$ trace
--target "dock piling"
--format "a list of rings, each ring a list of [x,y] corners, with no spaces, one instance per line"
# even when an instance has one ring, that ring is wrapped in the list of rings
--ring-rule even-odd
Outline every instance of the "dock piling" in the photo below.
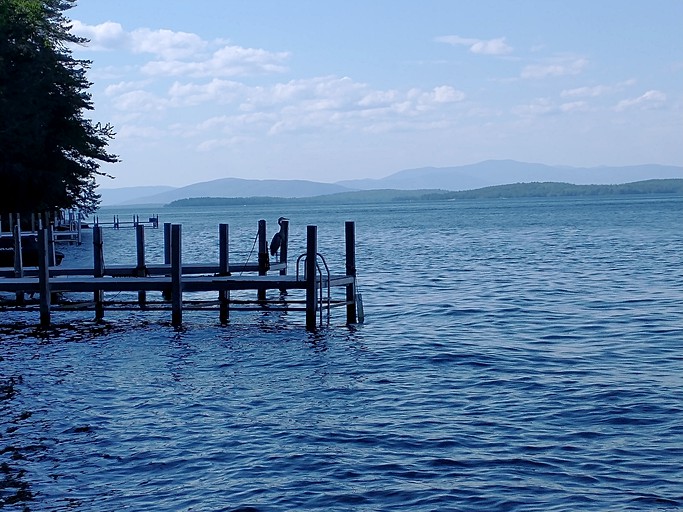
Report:
[[[317,240],[317,226],[313,225],[307,225],[307,245],[305,265],[306,293],[306,329],[310,331],[316,331],[316,326],[317,298],[316,291],[316,278]]]
[[[355,245],[355,224],[352,220],[345,223],[345,268],[346,275],[354,277],[354,283],[346,285],[346,298],[347,324],[353,324],[357,323],[356,299],[356,291],[355,280],[356,276]]]
[[[48,230],[44,228],[38,231],[39,271],[40,315],[40,323],[41,327],[49,327],[50,323],[51,294],[50,287],[49,265],[48,246]]]
[[[229,224],[219,224],[219,276],[226,276],[230,275],[229,266]],[[223,324],[227,323],[229,319],[229,308],[230,294],[229,290],[219,290],[219,314],[220,322]]]
[[[21,229],[20,224],[15,225],[13,230],[14,244],[14,276],[18,278],[24,277],[23,261],[22,254]],[[19,290],[16,294],[16,301],[18,306],[24,306],[24,292]]]
[[[49,326],[54,311],[94,310],[97,322],[104,318],[105,311],[148,310],[170,310],[172,326],[182,326],[184,310],[192,311],[219,306],[221,324],[227,324],[233,311],[305,311],[306,329],[314,332],[322,322],[323,313],[335,307],[347,308],[347,323],[362,322],[362,304],[356,291],[354,222],[346,223],[346,273],[332,274],[322,254],[318,253],[317,225],[307,225],[306,252],[298,256],[296,263],[296,275],[287,275],[288,223],[284,219],[280,225],[281,252],[277,262],[270,264],[265,239],[265,221],[259,221],[259,262],[249,261],[254,252],[254,245],[245,263],[233,265],[231,276],[229,230],[229,224],[219,224],[219,261],[211,263],[182,263],[182,226],[178,224],[165,224],[164,264],[146,262],[144,232],[146,227],[142,221],[136,227],[136,264],[113,264],[105,267],[103,244],[103,226],[97,223],[93,226],[93,264],[82,268],[63,268],[49,265],[49,223],[38,231],[38,268],[24,268],[21,259],[21,227],[13,224],[17,260],[12,268],[0,268],[0,291],[17,295],[16,305],[23,310],[33,309],[23,295],[39,293],[40,326]],[[60,293],[88,294],[92,299],[84,301],[59,301]],[[266,291],[279,289],[284,293],[268,301]],[[166,302],[151,300],[150,292],[162,292]],[[196,293],[212,293],[215,299],[196,298]],[[105,302],[105,296],[110,293],[116,294],[113,300]],[[243,298],[254,291],[258,291],[258,297]],[[332,299],[331,288],[339,290],[337,297]],[[132,293],[137,294],[137,300],[128,296]],[[122,291],[126,294],[117,300]]]
[[[182,226],[179,224],[173,224],[171,227],[171,270],[172,294],[172,325],[176,327],[182,325],[182,243],[181,238]]]
[[[269,268],[269,260],[266,227],[266,221],[262,219],[258,221],[258,264],[259,268],[258,273],[259,276],[266,276]],[[266,289],[259,289],[257,292],[257,297],[261,302],[266,300]]]
[[[54,225],[48,222],[46,225],[48,239],[48,258],[49,266],[55,266],[55,259],[56,255],[55,255],[54,232]]]
[[[95,278],[102,278],[104,274],[103,239],[102,234],[102,227],[96,224],[93,228],[93,249],[94,259],[93,274]],[[104,317],[103,291],[95,288],[94,292],[95,314],[96,321],[101,321]]]
[[[163,223],[164,257],[164,265],[170,265],[171,261],[171,223]],[[167,301],[171,301],[171,289],[166,290],[162,291],[162,298]]]
[[[280,251],[279,262],[284,264],[286,266],[280,270],[279,274],[286,277],[287,273],[288,245],[289,231],[289,220],[283,219],[281,222],[281,230],[280,232],[282,237],[281,242]],[[281,294],[285,294],[287,293],[286,289],[282,288],[280,290]]]
[[[144,236],[144,224],[136,224],[135,228],[136,230],[136,248],[137,262],[136,273],[137,277],[146,277],[145,249],[144,244],[145,237]],[[143,310],[146,306],[146,292],[142,290],[138,292],[138,301],[139,305]]]

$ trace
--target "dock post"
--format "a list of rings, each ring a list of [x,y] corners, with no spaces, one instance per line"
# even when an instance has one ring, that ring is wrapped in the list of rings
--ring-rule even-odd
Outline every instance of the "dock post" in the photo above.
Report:
[[[171,261],[171,223],[164,223],[163,227],[164,251],[164,265],[170,265]],[[167,289],[162,291],[162,296],[163,300],[167,301],[171,301],[171,290]]]
[[[93,274],[95,278],[100,278],[104,276],[103,238],[102,233],[102,227],[97,223],[93,228],[93,249],[94,259]],[[101,321],[104,317],[104,306],[103,302],[104,294],[102,290],[95,288],[94,292],[95,314],[96,321]]]
[[[287,275],[288,244],[289,220],[281,220],[281,234],[282,238],[281,242],[280,251],[279,262],[285,264],[284,268],[279,271],[280,275],[283,276]],[[287,292],[286,288],[281,288],[280,291],[282,294],[286,294]]]
[[[219,276],[226,276],[230,275],[229,268],[229,225],[221,223],[219,226]],[[230,290],[219,290],[219,305],[220,311],[219,315],[221,324],[227,323],[229,319],[229,312]]]
[[[266,276],[269,268],[269,262],[268,247],[266,235],[266,220],[258,220],[258,276]],[[259,289],[257,292],[257,299],[260,301],[266,301],[266,289]]]
[[[138,224],[135,226],[136,230],[136,254],[137,256],[136,277],[146,277],[146,272],[144,238],[144,224]],[[138,291],[138,303],[141,309],[146,309],[146,291]]]
[[[172,293],[172,325],[176,327],[182,325],[182,261],[181,257],[182,251],[182,245],[181,236],[182,226],[179,224],[173,224],[171,227],[171,271]]]
[[[354,280],[353,284],[346,285],[346,296],[347,324],[357,324],[356,297],[355,280],[356,276],[355,245],[355,224],[352,220],[345,223],[345,248],[346,276],[353,276]]]
[[[48,221],[47,228],[48,252],[48,258],[49,266],[55,266],[55,255],[54,232],[54,225]]]
[[[21,232],[20,224],[15,225],[13,230],[14,244],[14,276],[18,278],[23,278],[24,274],[22,253]],[[16,302],[17,306],[24,306],[24,295],[23,291],[16,292]]]
[[[164,233],[163,231],[164,239],[164,264],[171,264],[171,242],[170,244],[171,236],[171,223],[164,223],[163,227]]]
[[[49,327],[50,323],[51,293],[50,290],[50,282],[48,254],[48,229],[40,229],[38,233],[39,269],[40,310],[40,323],[41,327]]]
[[[307,245],[305,265],[306,291],[306,329],[310,331],[316,330],[316,314],[317,310],[316,277],[317,241],[317,226],[309,225],[307,228]]]

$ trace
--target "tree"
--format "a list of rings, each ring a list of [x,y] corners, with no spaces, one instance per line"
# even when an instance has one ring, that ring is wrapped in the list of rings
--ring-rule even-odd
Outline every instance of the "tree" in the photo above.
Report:
[[[73,6],[75,0],[0,0],[0,213],[27,213],[77,207],[89,214],[98,207],[100,196],[96,192],[95,178],[106,174],[100,171],[100,163],[118,161],[117,156],[107,152],[107,145],[114,135],[111,125],[97,123],[84,117],[84,112],[93,109],[91,96],[87,91],[91,84],[85,76],[91,61],[73,59],[69,45],[88,42],[68,32],[71,25],[62,13]]]

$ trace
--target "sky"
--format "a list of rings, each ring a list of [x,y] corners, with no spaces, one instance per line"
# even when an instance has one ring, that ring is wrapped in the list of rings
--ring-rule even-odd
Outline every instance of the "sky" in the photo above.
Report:
[[[381,178],[403,169],[465,165],[489,159],[509,159],[553,165],[584,166],[659,164],[683,166],[683,0],[212,0],[82,0],[64,14],[72,21],[72,32],[91,41],[72,48],[74,57],[93,61],[88,73],[95,110],[87,113],[94,121],[113,124],[117,136],[109,146],[122,162],[101,169],[117,179],[100,181],[103,188],[149,185],[179,186],[226,177],[257,179],[304,179],[325,182],[359,178]]]

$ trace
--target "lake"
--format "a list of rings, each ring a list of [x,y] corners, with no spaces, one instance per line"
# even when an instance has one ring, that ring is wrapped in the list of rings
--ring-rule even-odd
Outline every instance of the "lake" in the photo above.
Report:
[[[231,263],[251,258],[258,218],[267,219],[271,236],[280,215],[290,218],[290,263],[305,247],[306,224],[318,225],[319,249],[333,269],[344,269],[344,220],[356,221],[358,283],[364,301],[365,323],[346,327],[343,310],[333,311],[328,325],[316,332],[306,332],[304,312],[233,312],[229,325],[220,325],[217,311],[186,312],[182,329],[170,326],[170,312],[107,312],[104,323],[94,323],[92,313],[55,313],[53,329],[37,330],[38,314],[0,310],[0,509],[14,510],[278,511],[282,510],[359,511],[470,511],[682,510],[683,501],[683,197],[634,196],[359,205],[103,209],[99,217],[160,214],[160,221],[183,223],[183,262],[217,261],[218,222],[230,223]],[[135,263],[134,230],[104,230],[105,263]],[[90,234],[82,246],[62,246],[66,266],[93,265]],[[146,230],[148,262],[162,262],[162,230]]]

